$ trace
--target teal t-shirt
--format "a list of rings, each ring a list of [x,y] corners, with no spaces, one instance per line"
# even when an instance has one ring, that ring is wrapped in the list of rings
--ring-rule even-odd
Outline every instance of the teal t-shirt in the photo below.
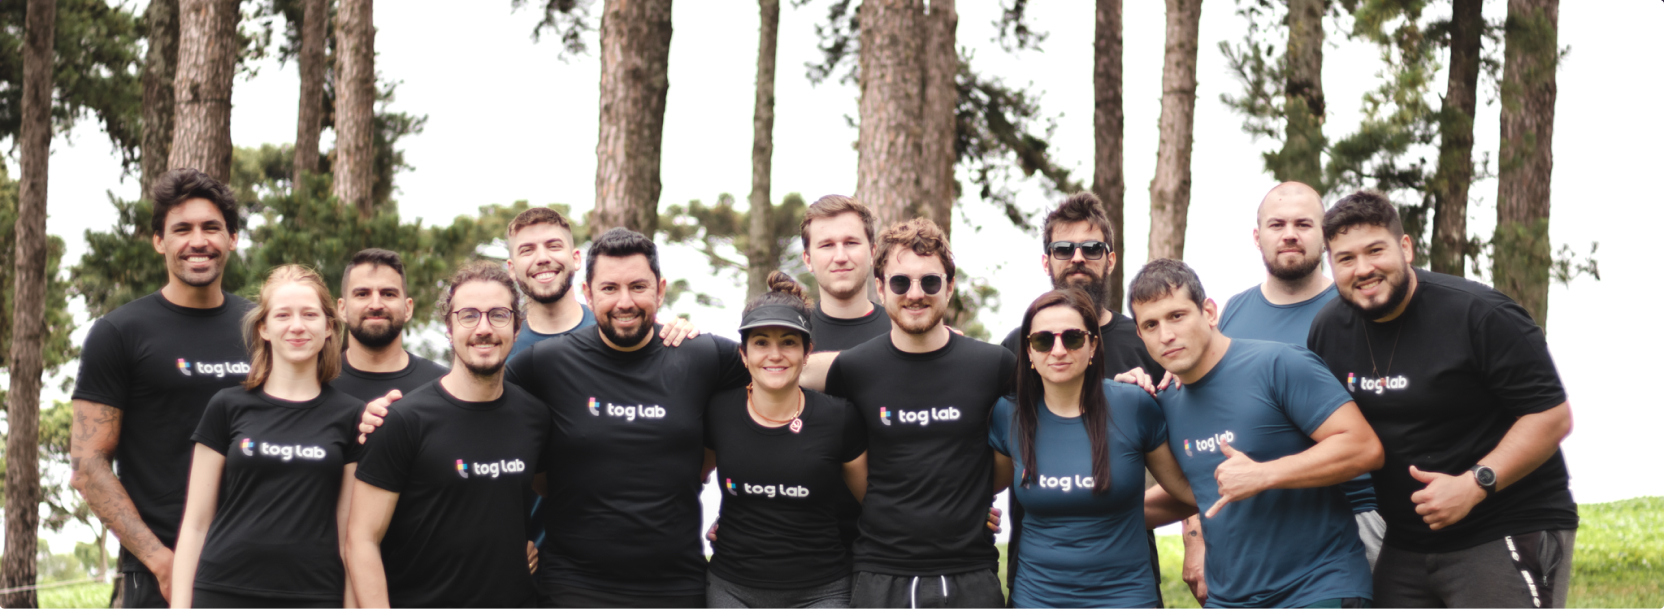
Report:
[[[1034,448],[1037,465],[1026,488],[1021,485],[1025,468],[1015,430],[1015,405],[1009,397],[997,401],[989,426],[989,445],[1014,461],[1013,492],[1025,510],[1012,603],[1018,607],[1065,607],[1074,606],[1157,607],[1158,592],[1152,571],[1143,513],[1145,455],[1167,441],[1166,424],[1154,399],[1134,385],[1104,382],[1110,417],[1107,433],[1111,485],[1105,492],[1094,494],[1089,440],[1081,418],[1059,417],[1041,404],[1038,409]]]
[[[547,334],[534,331],[528,325],[523,322],[510,354],[510,359],[546,339],[562,335],[584,328],[595,325],[596,319],[591,309],[586,305],[580,304],[582,311],[582,316],[578,324],[565,332]]]
[[[1332,283],[1326,290],[1303,302],[1286,305],[1273,304],[1266,300],[1258,284],[1232,297],[1221,316],[1219,330],[1230,338],[1274,341],[1304,347],[1314,319],[1320,310],[1339,294]],[[1355,514],[1377,510],[1376,494],[1370,475],[1365,474],[1338,485],[1345,492]]]
[[[1302,452],[1317,444],[1309,437],[1340,407],[1353,400],[1318,357],[1304,348],[1275,342],[1234,338],[1222,359],[1203,379],[1161,392],[1158,399],[1168,424],[1168,441],[1195,494],[1200,509],[1205,512],[1220,499],[1214,471],[1225,459],[1219,445],[1224,441],[1259,463]],[[1201,519],[1206,547],[1205,572],[1209,592],[1208,607],[1300,607],[1326,599],[1352,597],[1373,598],[1371,574],[1350,505],[1337,486],[1305,489],[1276,489],[1225,505],[1214,517]]]

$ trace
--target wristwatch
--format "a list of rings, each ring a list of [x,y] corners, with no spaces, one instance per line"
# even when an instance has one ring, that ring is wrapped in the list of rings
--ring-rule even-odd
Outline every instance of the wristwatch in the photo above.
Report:
[[[1478,485],[1485,491],[1487,498],[1496,492],[1496,474],[1492,468],[1481,464],[1470,468]]]

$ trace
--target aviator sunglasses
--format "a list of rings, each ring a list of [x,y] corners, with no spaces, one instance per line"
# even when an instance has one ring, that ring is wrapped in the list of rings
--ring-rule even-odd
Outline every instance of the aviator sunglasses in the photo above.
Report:
[[[1112,246],[1102,241],[1073,242],[1069,241],[1054,241],[1047,248],[1052,258],[1058,260],[1071,260],[1078,248],[1087,260],[1100,260],[1107,252],[1112,251]]]
[[[1076,329],[1070,329],[1062,332],[1040,331],[1034,332],[1028,335],[1028,342],[1030,349],[1039,352],[1050,352],[1053,348],[1056,340],[1060,335],[1067,350],[1078,350],[1084,345],[1089,334],[1086,330]]]
[[[922,291],[928,295],[934,295],[940,292],[945,283],[945,276],[941,274],[929,274],[917,279]],[[896,295],[906,295],[915,281],[911,276],[897,274],[890,277],[888,283],[890,291]]]

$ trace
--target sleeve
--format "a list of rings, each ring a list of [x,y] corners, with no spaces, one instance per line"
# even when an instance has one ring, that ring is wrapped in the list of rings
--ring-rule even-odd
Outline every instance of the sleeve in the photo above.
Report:
[[[1567,401],[1566,393],[1548,349],[1544,333],[1523,308],[1511,301],[1495,308],[1478,325],[1474,341],[1486,387],[1508,413],[1517,417],[1547,411]]]
[[[534,350],[529,348],[518,354],[510,356],[506,365],[505,381],[536,395],[539,390],[536,381],[537,377],[533,372],[536,366],[533,364]]]
[[[1002,351],[999,367],[996,371],[997,376],[1000,380],[1000,395],[1005,396],[1014,395],[1016,388],[1016,357],[1011,351]]]
[[[225,394],[230,391],[240,391],[240,388],[229,388],[218,393],[210,400],[198,425],[191,437],[192,441],[203,445],[225,456],[230,448],[230,424],[228,411],[230,399]]]
[[[1015,403],[1008,397],[1002,397],[995,403],[988,427],[989,431],[988,441],[991,448],[1003,455],[1010,457],[1012,452],[1009,445],[1009,431],[1015,410]]]
[[[833,398],[839,404],[844,415],[844,424],[841,460],[847,462],[855,459],[868,450],[866,428],[858,410],[850,403],[844,400]]]
[[[738,343],[730,339],[718,336],[711,336],[717,352],[718,372],[718,389],[728,389],[742,387],[751,382],[749,370],[745,367],[744,362],[738,351]]]
[[[1309,437],[1337,410],[1352,399],[1320,358],[1308,350],[1298,347],[1278,344],[1286,348],[1274,358],[1275,369],[1273,375],[1277,400],[1283,409],[1286,417]]]
[[[1143,446],[1141,451],[1147,453],[1153,451],[1168,441],[1168,429],[1164,414],[1159,405],[1153,397],[1143,391],[1137,391],[1136,417]]]
[[[840,397],[847,397],[851,394],[842,379],[844,359],[842,354],[835,356],[829,366],[824,389],[825,394]]]
[[[1006,337],[1000,344],[1015,357],[1018,353],[1018,351],[1021,347],[1021,341],[1019,334],[1021,327],[1019,326],[1011,330]]]
[[[118,408],[125,408],[130,386],[130,371],[128,353],[119,330],[106,319],[102,318],[94,322],[83,344],[77,377],[72,399],[85,400]]]
[[[357,463],[362,460],[366,445],[357,442],[359,420],[364,408],[364,402],[343,393],[345,405],[342,418],[339,424],[345,436],[345,447],[342,451],[344,462],[348,464]]]
[[[393,409],[389,413],[383,425],[376,433],[370,434],[367,442],[363,447],[356,475],[357,479],[380,488],[397,493],[402,491],[408,479],[411,465],[415,459],[418,445],[416,424],[401,410]]]

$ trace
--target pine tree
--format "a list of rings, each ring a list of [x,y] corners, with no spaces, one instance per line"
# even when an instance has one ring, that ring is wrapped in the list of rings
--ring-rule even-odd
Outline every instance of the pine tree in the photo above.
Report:
[[[1151,223],[1149,243],[1149,259],[1183,259],[1191,185],[1191,156],[1193,140],[1195,95],[1197,85],[1196,68],[1201,7],[1201,0],[1167,0],[1166,23],[1166,43],[1162,84],[1163,89],[1156,171],[1150,187]]]

